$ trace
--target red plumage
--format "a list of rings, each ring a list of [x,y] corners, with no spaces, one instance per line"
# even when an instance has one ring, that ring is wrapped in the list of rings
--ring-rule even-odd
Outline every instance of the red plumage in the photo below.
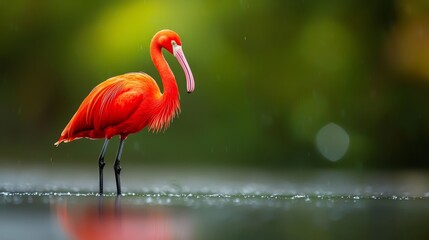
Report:
[[[157,131],[168,127],[170,122],[180,109],[180,105],[178,96],[171,96],[167,99],[163,99],[159,88],[154,79],[144,73],[129,73],[122,75],[113,77],[96,86],[84,100],[73,117],[62,132],[61,136],[56,145],[62,142],[67,142],[84,137],[93,139],[110,138],[118,134],[123,138],[130,134],[135,133],[148,126],[150,130]]]
[[[164,87],[164,93],[161,93],[160,89],[153,78],[144,73],[129,73],[113,77],[101,83],[92,90],[82,103],[70,121],[62,132],[60,138],[55,144],[57,146],[62,142],[69,142],[76,139],[83,138],[97,139],[104,138],[109,139],[116,135],[120,135],[123,140],[130,134],[135,133],[148,126],[149,130],[158,131],[169,126],[170,122],[180,110],[179,95],[176,81],[172,72],[164,58],[161,52],[161,48],[165,48],[172,53],[176,55],[174,46],[179,46],[181,55],[177,54],[178,59],[184,69],[188,83],[188,92],[193,91],[194,84],[192,74],[183,55],[180,45],[181,41],[177,34],[169,30],[164,30],[157,33],[152,40],[151,45],[151,54],[153,62],[159,71]]]

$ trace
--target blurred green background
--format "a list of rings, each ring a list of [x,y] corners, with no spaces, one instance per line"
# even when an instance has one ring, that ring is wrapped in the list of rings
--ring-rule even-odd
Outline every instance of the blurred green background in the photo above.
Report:
[[[0,139],[0,165],[47,167],[61,165],[90,164],[97,168],[97,159],[103,141],[80,140],[54,148],[53,144],[86,95],[99,83],[110,77],[128,72],[145,71],[159,81],[159,76],[149,57],[149,42],[157,31],[166,28],[174,30],[181,36],[184,50],[195,77],[196,92],[186,95],[184,74],[173,56],[166,56],[176,76],[181,94],[182,112],[166,132],[153,134],[145,130],[128,138],[123,155],[123,166],[211,166],[277,169],[428,169],[429,125],[429,2],[422,0],[377,1],[343,0],[306,1],[294,0],[175,1],[171,0],[123,1],[97,1],[19,0],[0,2]],[[109,147],[107,161],[112,164],[118,141],[115,137]]]

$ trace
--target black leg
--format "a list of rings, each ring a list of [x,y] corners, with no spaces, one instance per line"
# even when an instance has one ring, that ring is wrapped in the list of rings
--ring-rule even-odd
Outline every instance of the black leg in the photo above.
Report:
[[[102,148],[99,158],[99,191],[100,195],[103,194],[103,171],[105,164],[104,158],[106,150],[107,150],[108,142],[109,144],[109,139],[105,139],[105,141]]]
[[[121,193],[120,173],[121,172],[120,159],[122,152],[125,139],[123,139],[121,138],[117,154],[116,159],[114,165],[114,169],[116,181],[117,191],[117,195],[120,195]]]

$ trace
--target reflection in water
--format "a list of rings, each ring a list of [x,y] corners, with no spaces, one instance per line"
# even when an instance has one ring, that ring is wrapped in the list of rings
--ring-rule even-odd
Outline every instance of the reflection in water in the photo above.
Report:
[[[292,172],[271,180],[262,178],[256,173],[253,179],[232,173],[236,178],[222,176],[215,180],[212,174],[203,173],[197,177],[190,175],[179,180],[180,188],[163,188],[153,184],[153,191],[131,192],[124,194],[117,199],[113,193],[100,198],[95,192],[61,191],[44,190],[43,180],[33,181],[31,186],[26,184],[31,172],[19,179],[24,182],[8,184],[9,177],[3,178],[14,171],[0,170],[0,231],[0,239],[64,240],[69,239],[124,239],[129,240],[138,239],[159,240],[164,239],[245,240],[299,239],[429,239],[429,232],[426,227],[429,220],[429,175],[425,172],[374,173],[372,174],[341,171]],[[39,191],[28,191],[29,188],[43,189]],[[86,180],[80,187],[85,184],[90,185]],[[63,181],[71,180],[64,177]]]
[[[121,205],[121,197],[111,198],[99,197],[97,201],[93,201],[84,203],[80,202],[75,204],[71,203],[66,200],[55,204],[55,209],[57,220],[67,234],[73,239],[89,239],[93,240],[100,239],[107,240],[112,239],[144,239],[161,240],[184,239],[188,240],[193,239],[193,233],[192,221],[186,214],[177,212],[171,213],[172,210],[161,206],[136,207],[129,204]]]
[[[157,240],[174,239],[234,240],[239,239],[254,240],[265,239],[385,239],[429,239],[429,233],[426,226],[429,219],[429,199],[427,195],[408,196],[403,194],[395,195],[314,195],[299,194],[293,195],[266,195],[253,193],[242,195],[181,193],[177,194],[165,193],[152,193],[124,195],[116,199],[112,196],[99,197],[94,194],[48,193],[38,193],[4,192],[0,191],[0,239],[62,239],[124,239],[128,240],[139,239]]]

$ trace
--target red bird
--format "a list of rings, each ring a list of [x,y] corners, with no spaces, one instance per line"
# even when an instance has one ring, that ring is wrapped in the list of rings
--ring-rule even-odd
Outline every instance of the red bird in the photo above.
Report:
[[[164,90],[163,94],[154,79],[145,73],[128,73],[110,78],[95,87],[84,100],[70,121],[62,132],[60,138],[54,145],[58,146],[61,142],[69,142],[79,138],[100,139],[105,139],[99,158],[99,192],[103,195],[103,169],[105,165],[104,157],[110,139],[116,135],[120,135],[120,142],[114,166],[117,190],[117,195],[121,194],[120,174],[121,170],[120,163],[124,142],[128,135],[138,132],[147,126],[149,130],[156,131],[167,128],[175,115],[180,112],[179,92],[175,77],[171,70],[162,53],[162,48],[164,48],[176,57],[183,69],[186,77],[188,94],[193,92],[195,85],[193,75],[182,50],[180,37],[173,30],[161,30],[153,37],[150,47],[151,58],[161,77]]]

